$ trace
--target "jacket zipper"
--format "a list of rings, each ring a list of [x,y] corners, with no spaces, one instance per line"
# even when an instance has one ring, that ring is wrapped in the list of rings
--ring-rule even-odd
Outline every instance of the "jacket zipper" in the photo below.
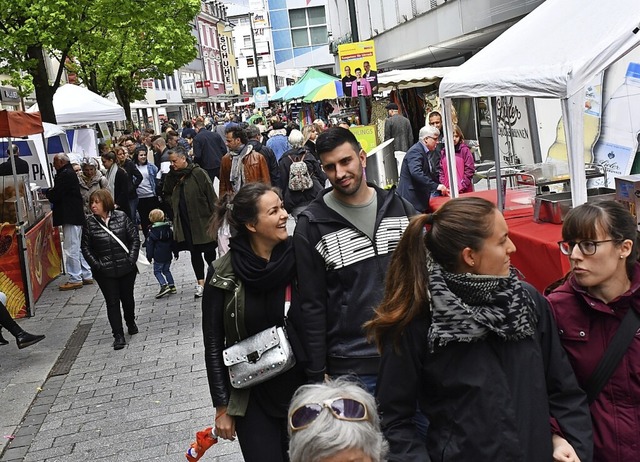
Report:
[[[237,338],[240,339],[241,337],[239,330],[238,317],[238,298],[239,286],[236,286],[236,287],[234,291],[234,310],[235,314],[234,317],[236,330],[237,334]]]

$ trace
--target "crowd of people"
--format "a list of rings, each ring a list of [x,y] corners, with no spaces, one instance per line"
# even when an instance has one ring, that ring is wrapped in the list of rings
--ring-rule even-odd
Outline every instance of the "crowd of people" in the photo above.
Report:
[[[366,180],[367,155],[350,130],[317,123],[299,127],[276,118],[256,117],[250,122],[199,119],[184,125],[181,133],[168,128],[159,136],[145,130],[139,137],[124,136],[114,148],[101,147],[101,161],[85,159],[77,175],[65,154],[56,156],[56,182],[47,194],[54,206],[54,224],[63,226],[69,281],[59,287],[68,291],[96,281],[104,295],[116,350],[126,347],[122,317],[130,335],[137,334],[134,291],[139,253],[145,248],[159,286],[158,299],[178,291],[170,267],[173,256],[188,250],[196,283],[195,297],[201,298],[205,365],[213,405],[216,436],[231,440],[238,438],[245,461],[329,462],[334,461],[617,461],[640,460],[640,391],[639,382],[640,272],[636,223],[628,211],[614,201],[581,205],[570,212],[563,225],[560,249],[570,260],[572,272],[543,296],[521,279],[509,259],[516,249],[510,239],[507,222],[493,203],[473,196],[454,199],[431,211],[429,197],[449,194],[440,114],[432,113],[415,142],[395,104],[390,104],[388,134],[406,151],[398,188],[382,189]],[[291,364],[277,374],[248,385],[239,383],[232,366],[260,367],[272,346],[254,346],[242,357],[228,358],[229,348],[250,348],[264,331],[286,330]],[[453,126],[458,191],[473,191],[473,159],[459,126]],[[29,336],[24,346],[43,339],[14,329],[16,336]],[[611,359],[608,344],[618,344],[618,356]],[[617,339],[623,330],[629,334],[623,348]],[[593,374],[606,361],[610,372]]]

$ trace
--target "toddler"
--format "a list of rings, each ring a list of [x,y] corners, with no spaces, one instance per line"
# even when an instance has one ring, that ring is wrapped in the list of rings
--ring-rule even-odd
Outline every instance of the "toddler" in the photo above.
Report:
[[[149,214],[149,219],[151,223],[151,227],[146,242],[146,251],[148,260],[153,262],[153,266],[154,274],[160,285],[160,290],[155,297],[160,298],[169,293],[177,293],[173,277],[170,271],[172,256],[173,233],[170,224],[164,221],[165,217],[164,212],[159,209],[154,209]]]

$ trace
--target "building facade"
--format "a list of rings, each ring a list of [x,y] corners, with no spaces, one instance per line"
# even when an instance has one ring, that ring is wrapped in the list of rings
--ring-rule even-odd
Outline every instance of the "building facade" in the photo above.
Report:
[[[331,48],[337,55],[337,45],[353,41],[374,40],[378,68],[384,70],[434,66],[449,66],[461,64],[545,0],[383,0],[334,0],[329,13]],[[351,20],[354,16],[356,20],[354,27]]]
[[[209,0],[201,2],[201,10],[196,19],[204,73],[204,80],[195,84],[205,90],[206,100],[198,103],[199,107],[206,112],[213,112],[225,103],[233,100],[239,93],[237,70],[237,65],[231,40],[232,36],[229,30],[229,21],[227,7],[219,0]]]
[[[334,59],[329,50],[329,33],[332,16],[330,10],[334,8],[335,0],[330,1],[324,0],[268,0],[268,11],[271,24],[275,64],[277,71],[290,72],[298,75],[309,67],[328,72],[333,70]]]

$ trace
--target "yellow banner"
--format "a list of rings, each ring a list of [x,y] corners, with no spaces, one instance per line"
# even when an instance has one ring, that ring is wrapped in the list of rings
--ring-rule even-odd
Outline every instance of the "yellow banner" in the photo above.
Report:
[[[345,96],[352,96],[351,88],[352,83],[356,78],[363,77],[368,81],[374,95],[377,91],[378,84],[377,73],[377,68],[374,41],[371,40],[367,41],[342,44],[338,46],[339,63],[344,92]]]
[[[376,125],[372,124],[373,125],[362,125],[358,126],[350,127],[350,131],[354,134],[356,138],[365,152],[368,152],[374,148],[378,145]]]

